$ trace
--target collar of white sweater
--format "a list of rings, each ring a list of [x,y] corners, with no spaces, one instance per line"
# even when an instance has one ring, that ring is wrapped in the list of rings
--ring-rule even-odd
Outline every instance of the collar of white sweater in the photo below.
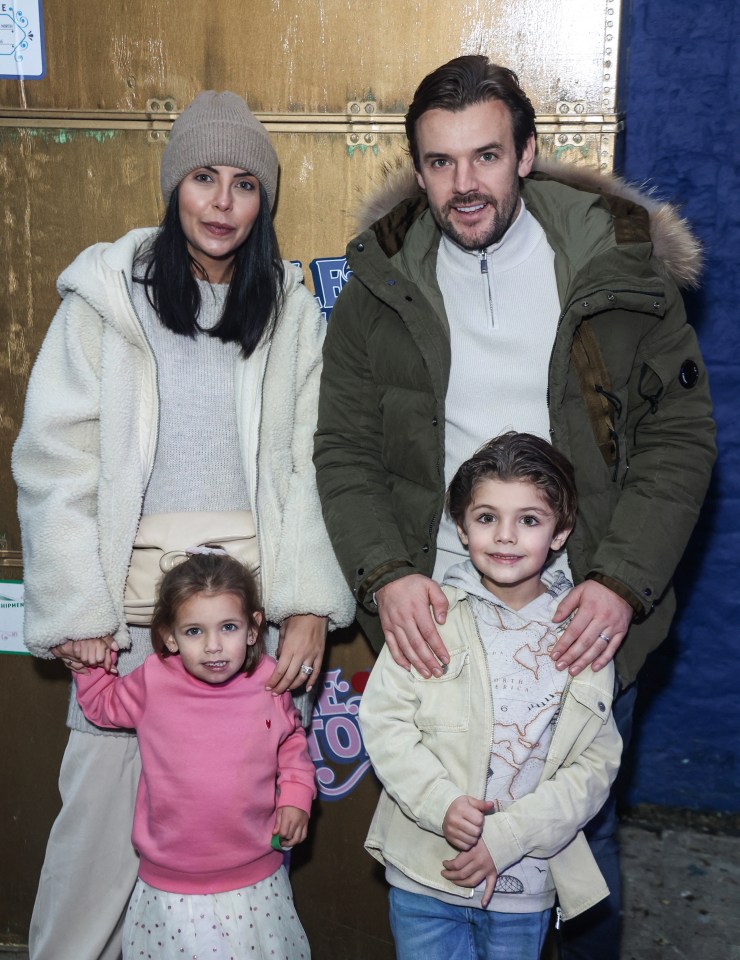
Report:
[[[521,200],[519,211],[516,218],[500,241],[482,250],[467,250],[461,247],[446,235],[442,234],[438,256],[443,260],[445,269],[461,273],[480,272],[480,261],[484,252],[490,267],[499,272],[517,267],[531,256],[542,237],[542,228]]]

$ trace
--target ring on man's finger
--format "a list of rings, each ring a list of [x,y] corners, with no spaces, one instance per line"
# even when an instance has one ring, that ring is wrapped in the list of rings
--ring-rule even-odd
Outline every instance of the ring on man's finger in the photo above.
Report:
[[[603,640],[604,641],[608,644],[610,642],[610,638],[602,632],[598,634],[598,638]]]

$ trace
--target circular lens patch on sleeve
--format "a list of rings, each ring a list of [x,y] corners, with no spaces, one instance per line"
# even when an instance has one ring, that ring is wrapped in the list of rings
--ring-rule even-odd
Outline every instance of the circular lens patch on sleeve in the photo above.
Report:
[[[699,378],[699,368],[696,362],[692,358],[687,358],[682,364],[679,371],[678,379],[681,386],[687,389],[691,389],[696,386]]]

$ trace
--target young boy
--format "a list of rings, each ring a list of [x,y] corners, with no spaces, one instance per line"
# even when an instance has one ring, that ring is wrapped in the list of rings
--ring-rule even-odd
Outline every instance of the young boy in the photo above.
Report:
[[[449,569],[443,588],[450,602],[446,623],[438,628],[451,656],[442,678],[423,679],[416,671],[400,668],[383,648],[361,701],[360,720],[367,751],[384,788],[364,846],[385,868],[390,888],[390,915],[398,960],[538,960],[557,894],[560,918],[568,920],[609,895],[581,829],[602,806],[619,766],[622,743],[611,716],[614,675],[612,665],[595,674],[588,668],[576,677],[558,671],[548,654],[566,624],[554,625],[550,617],[571,584],[561,572],[541,579],[546,562],[563,547],[576,519],[576,492],[571,464],[548,443],[529,434],[508,433],[488,443],[460,467],[448,489],[447,508],[471,559]]]

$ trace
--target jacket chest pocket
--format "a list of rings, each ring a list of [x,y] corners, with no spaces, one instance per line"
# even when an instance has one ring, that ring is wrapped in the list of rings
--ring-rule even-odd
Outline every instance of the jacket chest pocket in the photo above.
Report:
[[[414,681],[418,702],[415,723],[418,729],[424,732],[467,732],[470,720],[471,680],[470,653],[466,650],[456,654],[451,652],[451,659],[441,678],[424,679],[411,667],[411,673]]]

